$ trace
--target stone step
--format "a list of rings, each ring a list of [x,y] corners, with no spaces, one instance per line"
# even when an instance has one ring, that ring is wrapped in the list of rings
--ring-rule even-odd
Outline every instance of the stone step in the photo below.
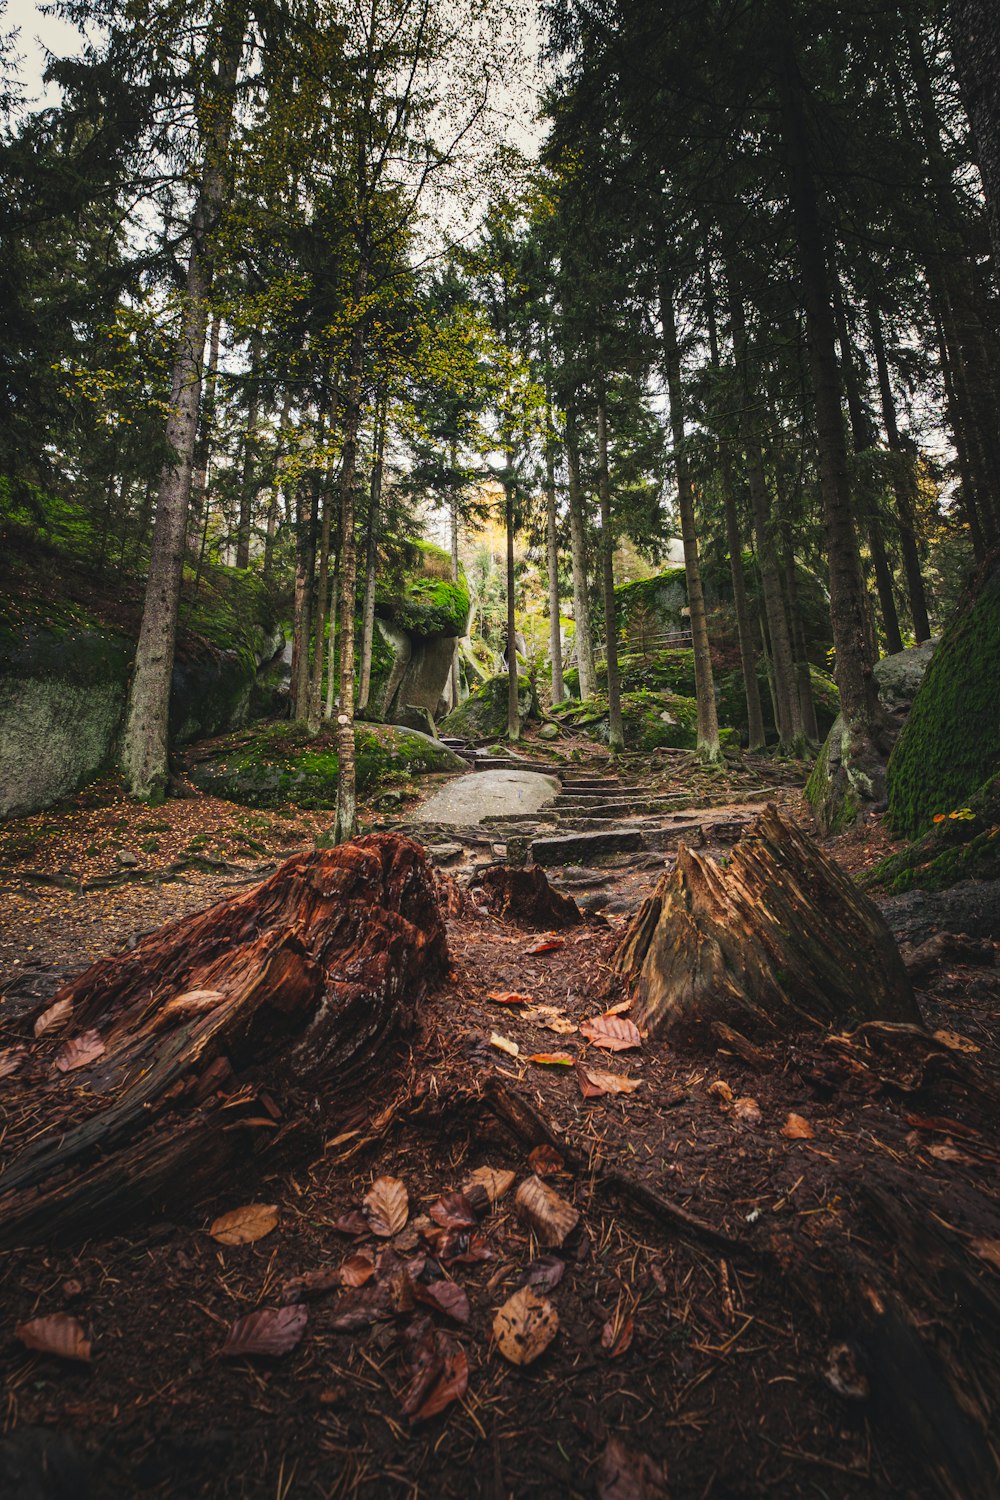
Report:
[[[576,778],[564,772],[563,780],[565,787],[579,793],[600,792],[614,788],[622,788],[626,785],[617,777]]]
[[[536,863],[548,867],[585,862],[603,856],[634,853],[661,853],[675,849],[678,842],[682,840],[699,848],[705,841],[702,823],[698,821],[677,825],[613,826],[607,829],[579,830],[567,834],[547,835],[533,839],[529,853]]]
[[[561,822],[571,822],[576,818],[595,820],[629,820],[634,817],[657,816],[661,818],[677,812],[676,805],[657,801],[634,801],[625,803],[597,804],[591,806],[565,805],[557,798],[550,806]]]
[[[557,778],[561,778],[561,768],[550,763],[515,759],[511,757],[490,757],[476,756],[472,762],[475,770],[509,770],[542,774]]]

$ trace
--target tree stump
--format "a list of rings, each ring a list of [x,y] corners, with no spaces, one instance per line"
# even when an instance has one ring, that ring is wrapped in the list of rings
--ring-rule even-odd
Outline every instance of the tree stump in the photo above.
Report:
[[[843,1026],[869,1020],[921,1023],[912,988],[894,940],[876,907],[811,840],[769,805],[749,827],[724,867],[679,844],[676,866],[642,904],[617,949],[612,965],[636,989],[631,1017],[653,1036],[694,1041],[706,1038],[712,1022],[723,1022],[746,1034],[766,1037],[812,1026]]]
[[[487,910],[516,925],[549,930],[580,924],[584,915],[573,898],[554,889],[539,865],[519,869],[498,865],[487,868],[478,878]]]
[[[388,1040],[408,1022],[427,985],[447,963],[445,929],[434,894],[433,877],[420,846],[397,834],[376,834],[328,851],[293,856],[259,887],[158,930],[130,952],[101,960],[59,991],[48,1008],[68,1002],[67,1020],[31,1042],[16,1072],[5,1080],[6,1127],[0,1176],[0,1246],[80,1237],[181,1197],[188,1201],[220,1171],[289,1121],[281,1100],[327,1093],[361,1077],[377,1064]]]

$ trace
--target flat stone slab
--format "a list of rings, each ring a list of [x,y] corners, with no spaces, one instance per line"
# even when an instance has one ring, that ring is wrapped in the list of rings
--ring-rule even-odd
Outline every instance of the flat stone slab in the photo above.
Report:
[[[555,776],[517,770],[493,769],[479,771],[474,775],[458,778],[444,786],[423,804],[410,819],[411,823],[456,826],[478,825],[485,817],[521,816],[533,814],[553,802],[560,789],[560,783]]]

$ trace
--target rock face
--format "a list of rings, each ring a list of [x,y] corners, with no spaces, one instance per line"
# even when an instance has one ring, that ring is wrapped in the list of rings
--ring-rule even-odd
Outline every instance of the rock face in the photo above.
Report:
[[[377,595],[376,637],[373,653],[372,680],[368,709],[370,717],[433,734],[435,720],[453,708],[452,668],[460,640],[467,632],[470,604],[468,588],[462,571],[457,581],[451,578],[451,555],[427,543],[412,543],[410,565],[396,588],[383,587]]]
[[[123,727],[134,642],[124,635],[87,628],[60,634],[37,628],[20,640],[0,645],[0,818],[29,815],[73,792],[114,764]],[[261,633],[255,654],[218,650],[205,643],[197,653],[178,659],[174,669],[170,718],[172,742],[181,744],[240,725],[248,718],[258,668],[273,657],[282,645],[281,632]]]
[[[471,739],[492,739],[506,735],[508,724],[508,678],[505,673],[485,681],[471,693],[466,701],[441,721],[440,728],[444,733]],[[534,695],[528,677],[519,677],[519,714],[523,722],[535,713]]]
[[[821,831],[825,834],[835,833],[850,825],[858,815],[869,796],[869,785],[864,769],[851,763],[846,725],[839,713],[817,759],[805,790]],[[874,671],[882,704],[900,720],[906,715],[935,653],[937,641],[933,640],[876,662]]]
[[[534,813],[554,801],[560,790],[558,778],[527,771],[494,769],[475,772],[444,787],[420,807],[413,821],[443,825],[467,826],[480,823],[484,818]]]

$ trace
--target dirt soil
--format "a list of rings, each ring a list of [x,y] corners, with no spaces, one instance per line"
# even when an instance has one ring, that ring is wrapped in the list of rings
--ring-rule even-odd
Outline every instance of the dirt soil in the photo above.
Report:
[[[980,1345],[990,1331],[956,1280],[914,1277],[894,1206],[911,1222],[943,1236],[991,1307],[1000,1307],[1000,1257],[995,1100],[1000,1060],[999,971],[943,957],[918,993],[924,1020],[950,1040],[803,1037],[758,1047],[751,1062],[725,1046],[693,1056],[645,1040],[636,1050],[605,1053],[574,1028],[621,999],[608,963],[626,916],[595,917],[551,936],[502,923],[456,892],[449,927],[451,967],[374,1088],[311,1104],[327,1145],[313,1160],[285,1160],[262,1151],[257,1175],[219,1182],[211,1200],[107,1242],[10,1254],[0,1267],[0,1362],[6,1395],[0,1488],[6,1496],[177,1497],[604,1497],[930,1497],[940,1494],[954,1387],[928,1376],[926,1416],[897,1400],[901,1367],[888,1325],[900,1309],[934,1346],[963,1395],[961,1421],[976,1427],[990,1388]],[[160,922],[220,899],[323,831],[321,814],[257,815],[205,798],[168,804],[161,814],[96,797],[8,828],[0,848],[4,911],[0,959],[8,1044],[24,1011],[99,953],[117,950]],[[469,1297],[466,1322],[407,1304],[346,1332],[342,1291],[308,1296],[305,1335],[282,1357],[221,1357],[226,1331],[244,1313],[296,1303],[294,1280],[391,1245],[425,1285],[455,1282]],[[533,1364],[510,1364],[493,1339],[494,1315],[531,1270],[558,1314],[558,1333]],[[483,1165],[515,1173],[515,1185],[448,1254],[422,1216]],[[437,1414],[411,1422],[404,1410],[422,1345],[468,1361],[468,1387]],[[515,1210],[514,1192],[534,1170],[581,1215],[564,1245],[548,1249]],[[57,1311],[78,1317],[94,1344],[89,1364],[26,1351],[14,1325]],[[351,1221],[375,1179],[388,1176],[406,1184],[410,1221],[392,1241]],[[252,1244],[222,1245],[208,1231],[217,1216],[251,1202],[277,1206],[277,1226]],[[884,854],[885,836],[873,824],[832,847],[854,872]],[[632,1092],[584,1098],[580,1067],[610,1071],[638,1085]],[[48,1488],[3,1488],[3,1476],[28,1470],[44,1454]],[[521,1100],[543,1133],[511,1129],[509,1100]],[[607,873],[635,899],[656,874]],[[137,868],[116,859],[155,838]],[[968,1477],[954,1495],[994,1494]],[[182,865],[186,853],[215,858],[217,866]]]

